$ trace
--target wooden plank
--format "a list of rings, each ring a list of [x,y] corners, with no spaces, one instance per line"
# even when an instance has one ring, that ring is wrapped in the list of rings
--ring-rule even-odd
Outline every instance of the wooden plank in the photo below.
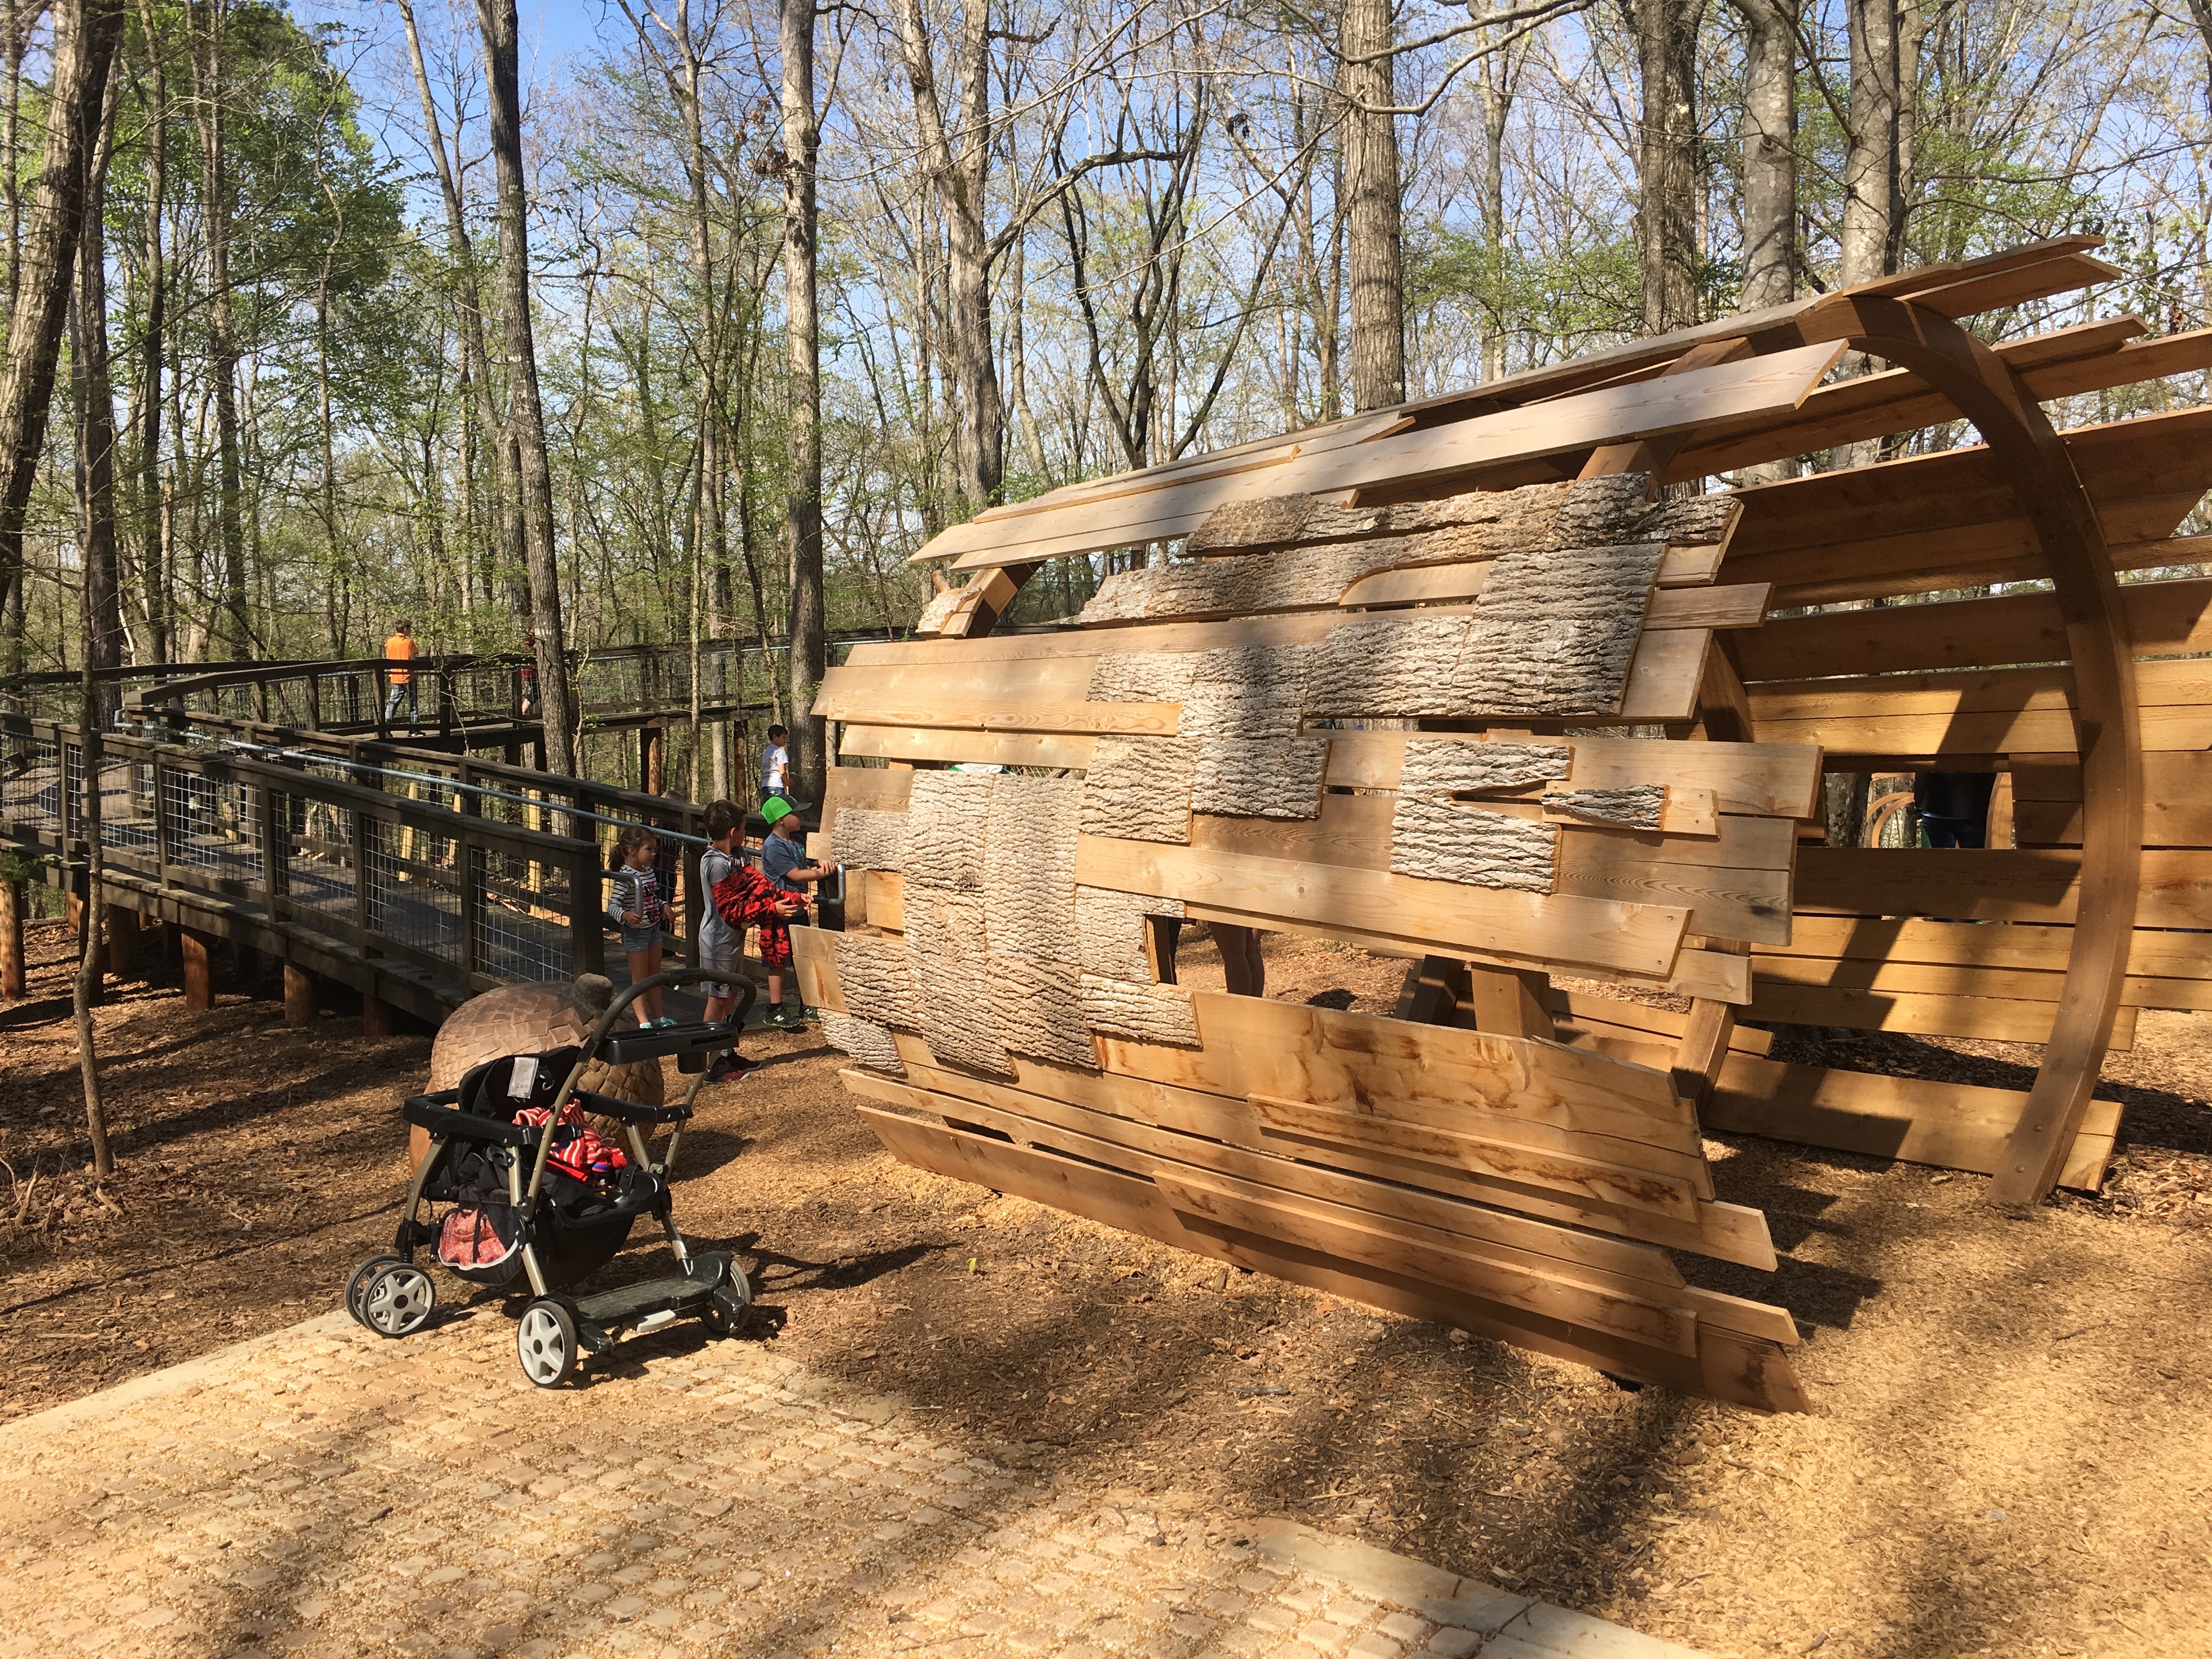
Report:
[[[2075,879],[2081,854],[2073,851],[2017,849],[1963,852],[1931,849],[1869,849],[1808,847],[1801,850],[1796,893],[1798,914],[1823,910],[1853,915],[1933,916],[1962,920],[2068,923],[2075,921]],[[2154,849],[2143,854],[2136,921],[2137,928],[2212,928],[2212,861],[2188,850]]]
[[[2027,1096],[2014,1091],[1794,1065],[1731,1054],[1705,1115],[1707,1127],[1983,1174],[1993,1174],[2003,1157],[2007,1136],[2019,1118]],[[2062,1182],[2091,1190],[2099,1185],[2118,1129],[2121,1109],[2116,1102],[2094,1100],[2075,1142]]]
[[[1691,1015],[1624,999],[1608,997],[1553,987],[1547,999],[1556,1018],[1578,1024],[1599,1023],[1652,1037],[1668,1048],[1678,1044],[1687,1034]],[[1771,1050],[1773,1033],[1738,1024],[1729,1035],[1729,1047],[1736,1051],[1764,1055]]]
[[[1163,1195],[1178,1212],[1225,1224],[1240,1231],[1278,1238],[1408,1278],[1435,1282],[1458,1291],[1692,1357],[1697,1351],[1697,1314],[1643,1297],[1598,1292],[1557,1277],[1515,1270],[1452,1247],[1448,1236],[1308,1200],[1258,1200],[1218,1181],[1162,1174],[1155,1178]]]
[[[2047,1042],[2059,1010],[2057,1001],[2006,1000],[1971,995],[1924,995],[1899,992],[1877,992],[1781,981],[1754,976],[1754,997],[1747,1017],[1763,1021],[2034,1043]],[[2110,1047],[2122,1050],[2132,1046],[2133,1010],[2124,1007],[2115,1022]]]
[[[2064,753],[2075,746],[2073,672],[2065,667],[2009,667],[1938,674],[1872,677],[1857,680],[1764,681],[1753,691],[1753,708],[1761,734],[1821,745],[1831,754],[1923,759],[1948,755],[2000,756],[2014,753]],[[2212,659],[2192,659],[2140,663],[2136,675],[2145,750],[2201,750],[2212,743]]]
[[[1026,733],[1172,735],[1177,732],[1182,706],[1163,703],[975,700],[919,700],[907,703],[880,703],[866,698],[851,698],[825,690],[812,707],[817,717],[848,720],[862,719],[888,726],[929,728],[957,728]]]
[[[834,838],[837,815],[846,808],[878,811],[904,811],[907,805],[913,772],[890,769],[838,766],[829,769],[822,800],[820,830],[816,834]],[[810,856],[814,856],[810,838]]]
[[[2142,831],[2145,846],[2166,848],[2212,848],[2212,751],[2149,751],[2144,757],[2145,803]],[[2014,763],[2015,836],[2020,845],[2081,844],[2083,819],[2080,768],[2071,756],[2041,757]]]
[[[2074,934],[2071,927],[2011,922],[2000,925],[1876,916],[1800,914],[1790,944],[1759,948],[1760,965],[1788,956],[2063,972],[2070,957]],[[2212,978],[2212,954],[2199,934],[2144,927],[2134,933],[2128,967],[2131,975],[2146,981]]]
[[[1808,397],[1792,419],[1735,423],[1726,430],[1706,429],[1670,464],[1664,477],[1668,483],[1702,478],[1771,460],[1959,420],[1950,401],[1903,369],[1830,384]],[[2212,329],[2128,343],[2145,325],[2133,317],[2086,324],[1998,345],[1994,350],[2008,367],[2025,374],[2033,397],[2044,401],[2212,367]]]
[[[1650,1244],[1592,1234],[1618,1231],[1623,1216],[1641,1219],[1645,1212],[1587,1204],[1455,1167],[1443,1168],[1393,1158],[1370,1158],[1357,1146],[1308,1146],[1265,1130],[1244,1103],[1120,1077],[1026,1064],[1017,1087],[908,1059],[910,1081],[957,1101],[957,1115],[970,1106],[1003,1111],[1019,1138],[1042,1139],[1055,1130],[1054,1147],[1150,1176],[1162,1166],[1199,1169],[1411,1220],[1489,1246],[1631,1279],[1679,1287],[1684,1280],[1668,1256]],[[1772,1264],[1761,1215],[1738,1206],[1703,1204],[1693,1227],[1662,1220],[1669,1239],[1694,1238],[1699,1253]],[[848,1086],[879,1095],[848,1072]],[[1520,1207],[1535,1208],[1544,1219],[1510,1212]]]
[[[2063,619],[2056,594],[2039,592],[1947,603],[1909,604],[1776,620],[1737,644],[1748,680],[1788,680],[2020,664],[2065,662],[2069,656]],[[2139,655],[2212,652],[2212,579],[2125,583],[2119,587],[2132,644]]]
[[[1719,567],[1722,549],[1716,545],[1668,550],[1662,558],[1644,622],[1647,628],[1705,626],[1735,628],[1756,626],[1762,618],[1764,597],[1749,588],[1720,590],[1714,599],[1700,603],[1695,590],[1709,585]],[[1360,578],[1344,591],[1338,604],[1348,608],[1374,608],[1472,600],[1486,591],[1495,561],[1480,560],[1389,569]],[[1708,610],[1725,619],[1708,619]],[[1755,603],[1761,605],[1757,614],[1749,608]]]
[[[1049,769],[1081,769],[1088,767],[1095,738],[1089,735],[1060,735],[1000,731],[989,732],[848,723],[841,734],[840,752],[847,756],[875,757],[906,763],[991,763]]]
[[[1176,1215],[1152,1182],[862,1107],[860,1114],[890,1151],[908,1163],[1058,1207],[1176,1246],[1352,1300],[1448,1324],[1499,1340],[1692,1394],[1708,1395],[1766,1411],[1808,1409],[1780,1346],[1717,1328],[1701,1332],[1695,1360],[1419,1281],[1249,1236],[1220,1237],[1198,1231]]]
[[[1816,815],[1821,760],[1818,749],[1785,744],[1678,742],[1653,739],[1590,738],[1578,736],[1534,739],[1566,744],[1571,752],[1570,788],[1614,788],[1649,782],[1711,791],[1721,813],[1802,818]],[[1425,742],[1442,740],[1450,734],[1332,731],[1326,782],[1332,787],[1395,789],[1408,737]],[[1515,734],[1499,730],[1487,734],[1487,739],[1512,740]],[[1468,735],[1458,740],[1478,743],[1486,738]]]
[[[1741,1334],[1793,1345],[1796,1334],[1784,1310],[1689,1286],[1662,1251],[1489,1210],[1456,1199],[1410,1192],[1399,1185],[1162,1130],[975,1079],[916,1066],[916,1084],[902,1084],[856,1070],[840,1074],[853,1091],[896,1105],[969,1119],[1017,1139],[1153,1180],[1187,1212],[1182,1188],[1284,1209],[1292,1220],[1278,1236],[1297,1237],[1299,1216],[1371,1232],[1449,1255],[1459,1270],[1547,1282],[1534,1294],[1617,1297],[1677,1310]],[[1402,1261],[1395,1270],[1484,1294],[1498,1294],[1462,1279]],[[1201,1203],[1194,1212],[1222,1218],[1224,1212]],[[1501,1298],[1514,1305],[1539,1306],[1510,1293]]]
[[[1695,717],[1706,658],[1713,645],[1713,632],[1706,628],[1644,632],[1638,641],[1617,720],[1624,723],[1660,724],[1688,720]]]
[[[1706,995],[1747,1005],[1752,994],[1747,958],[1723,952],[1686,948],[1679,951],[1666,976],[1642,975],[1616,968],[1576,966],[1575,975],[1638,989],[1686,995]],[[1188,918],[1333,940],[1382,957],[1416,960],[1436,952],[1434,943],[1418,938],[1342,926],[1299,922],[1199,902],[1186,902]],[[1550,971],[1551,963],[1498,951],[1461,946],[1449,954],[1507,969]]]
[[[1706,421],[1793,410],[1825,375],[1839,348],[1816,344],[1655,380],[1615,386],[1291,458],[1277,465],[1194,473],[1156,489],[1127,487],[1011,519],[973,520],[942,532],[914,556],[920,562],[952,556],[956,570],[1088,553],[1188,535],[1215,508],[1233,501],[1430,481],[1440,485],[1483,468],[1696,426]]]
[[[1439,945],[1524,956],[1533,962],[1581,963],[1662,976],[1669,970],[1687,921],[1687,910],[1668,906],[1622,903],[1575,895],[1538,895],[1474,888],[1456,884],[1338,866],[1320,870],[1296,861],[1085,836],[1079,841],[1077,875],[1080,884],[1208,903],[1256,915],[1387,933],[1410,917],[1419,917],[1423,935]]]
[[[1741,1206],[1701,1201],[1692,1224],[1643,1209],[1593,1203],[1574,1194],[1340,1143],[1307,1141],[1262,1130],[1248,1101],[1111,1071],[1076,1070],[1014,1056],[1017,1078],[1012,1086],[939,1066],[920,1038],[897,1038],[910,1077],[926,1086],[973,1102],[995,1104],[1151,1152],[1272,1182],[1266,1159],[1294,1158],[1300,1182],[1345,1202],[1364,1202],[1361,1193],[1379,1193],[1379,1205],[1474,1236],[1640,1277],[1659,1271],[1650,1260],[1591,1231],[1692,1252],[1771,1270],[1776,1261],[1762,1213]],[[1360,1182],[1333,1186],[1333,1170],[1385,1183],[1377,1190]],[[1530,1228],[1523,1216],[1569,1229]],[[1478,1208],[1462,1209],[1459,1200],[1474,1200]]]
[[[1259,1122],[1269,1128],[1310,1141],[1353,1146],[1420,1164],[1440,1164],[1584,1197],[1595,1204],[1642,1210],[1693,1221],[1698,1200],[1713,1196],[1687,1170],[1671,1174],[1637,1165],[1608,1164],[1596,1158],[1545,1152],[1378,1112],[1348,1110],[1256,1095],[1249,1102]]]
[[[1963,964],[1891,962],[1876,958],[1753,953],[1754,974],[1759,983],[1828,986],[1875,993],[1901,993],[2050,1003],[2063,999],[2063,961],[2052,969],[2037,969]],[[2128,976],[2121,998],[2126,1006],[2193,1011],[2212,1007],[2212,953],[2207,951],[2197,973],[2185,977]]]

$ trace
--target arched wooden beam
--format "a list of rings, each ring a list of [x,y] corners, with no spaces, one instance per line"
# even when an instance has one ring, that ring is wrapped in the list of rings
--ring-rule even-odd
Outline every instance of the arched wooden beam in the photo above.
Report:
[[[2096,1085],[2122,993],[2134,927],[2141,862],[2143,791],[2140,725],[2132,652],[2112,567],[2096,514],[2065,447],[2039,407],[1995,354],[1952,320],[1904,301],[1840,295],[1810,309],[1785,331],[1788,343],[1838,341],[1913,372],[1977,428],[2037,538],[2064,617],[2075,680],[2075,710],[2085,809],[2075,927],[2060,1007],[2034,1084],[1996,1175],[1992,1197],[1998,1203],[2035,1203],[2054,1187]]]

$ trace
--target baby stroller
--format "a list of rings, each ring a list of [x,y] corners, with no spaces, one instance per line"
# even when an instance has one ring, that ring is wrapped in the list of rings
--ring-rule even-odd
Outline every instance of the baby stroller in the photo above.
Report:
[[[739,978],[739,1003],[728,1023],[613,1030],[623,1011],[647,989],[724,978],[706,969],[674,969],[639,981],[615,998],[579,1045],[493,1060],[470,1071],[458,1088],[408,1099],[403,1115],[431,1133],[430,1149],[414,1178],[391,1253],[364,1261],[347,1281],[345,1305],[356,1322],[380,1335],[399,1339],[423,1328],[435,1306],[435,1287],[415,1255],[427,1249],[441,1267],[473,1283],[496,1286],[526,1279],[532,1295],[518,1328],[518,1356],[526,1376],[538,1387],[553,1388],[572,1377],[584,1354],[605,1352],[621,1338],[696,1316],[718,1336],[734,1334],[750,1309],[751,1289],[727,1252],[690,1252],[672,1219],[670,1170],[712,1056],[735,1046],[756,988]],[[595,1059],[621,1064],[672,1054],[692,1080],[679,1104],[650,1107],[575,1086]],[[580,1297],[571,1288],[612,1260],[641,1214],[658,1218],[677,1261],[678,1273]],[[604,1139],[583,1121],[586,1111],[621,1123],[627,1147]],[[645,1136],[658,1124],[677,1126],[657,1164],[648,1154]]]

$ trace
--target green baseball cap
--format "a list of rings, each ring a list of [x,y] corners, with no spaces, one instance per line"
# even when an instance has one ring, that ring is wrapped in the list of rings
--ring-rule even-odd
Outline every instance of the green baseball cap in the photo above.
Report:
[[[761,815],[764,823],[771,827],[793,812],[794,809],[789,801],[780,797],[772,799],[763,805]]]

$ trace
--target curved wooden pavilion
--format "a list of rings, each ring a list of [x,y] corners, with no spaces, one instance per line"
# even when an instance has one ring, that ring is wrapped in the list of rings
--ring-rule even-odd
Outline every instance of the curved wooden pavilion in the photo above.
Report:
[[[1717,1194],[1700,1131],[1714,1127],[1990,1173],[2002,1202],[2101,1181],[2118,1108],[2092,1097],[2106,1051],[2130,1042],[2137,1009],[2211,1006],[2208,677],[2212,580],[2119,581],[2212,556],[2212,539],[2174,536],[2212,483],[2212,410],[2193,406],[2058,432],[2045,402],[2212,367],[2212,334],[2154,337],[2124,318],[1987,348],[1958,322],[2115,276],[2075,237],[1718,322],[1475,389],[992,509],[922,550],[969,577],[930,604],[913,642],[859,647],[816,702],[845,735],[823,813],[828,850],[854,868],[866,926],[801,940],[804,989],[856,1063],[845,1075],[874,1129],[902,1158],[1279,1276],[1651,1382],[1771,1410],[1801,1407],[1788,1310],[1698,1287],[1670,1252],[1773,1268],[1765,1217]],[[1158,923],[1170,916],[1319,934],[1409,960],[1396,1018],[1377,1018],[1164,984]],[[1820,826],[1822,771],[1996,773],[1991,846],[1972,851],[1827,847]],[[1765,1025],[1784,1022],[2039,1042],[2042,1064],[2025,1093],[1774,1062]],[[999,629],[1020,585],[1050,558],[1180,539],[1186,558],[1114,575],[1071,626]],[[1663,487],[1964,417],[1980,445],[1686,498]],[[1881,359],[1887,372],[1827,380],[1845,349]],[[2027,585],[2001,598],[1916,602],[1993,583]]]

